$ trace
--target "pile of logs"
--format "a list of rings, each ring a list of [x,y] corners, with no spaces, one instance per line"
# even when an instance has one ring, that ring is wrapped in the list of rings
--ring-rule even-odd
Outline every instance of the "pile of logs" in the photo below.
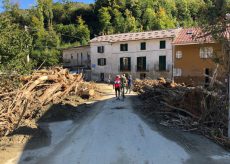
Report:
[[[0,136],[7,135],[16,129],[19,125],[20,121],[26,118],[33,116],[34,110],[38,110],[50,103],[60,103],[64,99],[70,94],[74,94],[78,95],[82,90],[82,84],[83,82],[81,74],[70,74],[67,69],[58,68],[54,68],[49,70],[41,70],[35,71],[32,75],[28,76],[24,76],[20,79],[23,84],[19,89],[14,88],[14,90],[8,90],[4,93],[0,93]],[[84,88],[84,92],[86,92],[87,88]]]
[[[165,126],[182,128],[185,131],[193,131],[198,132],[204,135],[209,138],[213,139],[220,144],[221,144],[230,148],[230,142],[227,138],[228,112],[226,109],[226,101],[227,103],[226,93],[220,90],[215,90],[209,91],[202,87],[187,87],[183,84],[179,84],[167,82],[162,78],[158,80],[145,80],[141,81],[139,80],[134,82],[134,90],[138,92],[140,96],[144,101],[144,106],[142,110],[143,113],[148,116],[157,116],[160,120],[161,124]]]

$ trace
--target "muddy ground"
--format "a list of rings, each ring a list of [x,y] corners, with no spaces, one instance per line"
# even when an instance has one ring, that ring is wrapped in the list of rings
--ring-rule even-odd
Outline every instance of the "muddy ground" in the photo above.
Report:
[[[230,160],[230,153],[204,137],[187,132],[182,132],[178,129],[168,128],[160,125],[160,119],[146,117],[141,111],[143,104],[136,94],[128,95],[126,101],[115,101],[113,87],[103,84],[98,84],[101,88],[101,98],[83,101],[77,106],[59,104],[51,107],[36,123],[37,127],[22,127],[17,130],[14,135],[3,140],[0,152],[0,163],[13,164],[17,163],[21,164],[42,163],[70,163],[68,164],[84,163],[92,164],[99,163],[125,164],[134,163],[157,163],[161,164],[166,163],[206,164],[207,162],[211,164],[220,164],[218,163],[228,164]],[[53,141],[58,141],[56,145]],[[63,139],[59,143],[59,139]]]
[[[96,101],[100,101],[105,95],[104,91],[103,93],[104,88],[108,86],[109,88],[113,87],[111,86],[101,84],[97,84],[96,94],[92,97],[88,99],[84,99],[80,97],[76,96],[71,96],[67,97],[63,103],[57,104],[49,104],[46,108],[40,109],[35,118],[31,120],[26,120],[22,122],[18,129],[14,131],[14,133],[8,136],[0,138],[0,164],[4,163],[10,159],[16,156],[19,152],[23,152],[24,149],[36,149],[48,145],[50,141],[50,137],[48,131],[46,127],[49,124],[53,122],[57,122],[69,120],[76,122],[80,121],[86,117],[89,112],[90,114],[90,104]]]

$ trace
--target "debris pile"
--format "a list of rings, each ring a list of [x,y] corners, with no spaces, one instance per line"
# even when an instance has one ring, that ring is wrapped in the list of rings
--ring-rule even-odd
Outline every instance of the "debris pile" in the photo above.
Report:
[[[0,95],[0,136],[8,135],[10,133],[18,127],[21,120],[27,119],[31,119],[36,116],[37,111],[41,109],[52,102],[54,104],[62,102],[68,95],[79,95],[83,93],[87,94],[87,90],[93,90],[92,87],[87,89],[88,84],[86,86],[83,82],[81,74],[74,75],[69,73],[67,69],[57,68],[46,70],[41,70],[35,71],[31,76],[25,76],[21,77],[22,86],[18,89],[11,87],[14,89],[1,90]],[[88,91],[88,94],[92,95],[92,91]],[[7,89],[7,86],[3,87]]]
[[[149,117],[153,116],[157,116],[160,120],[160,124],[169,127],[176,127],[181,128],[185,131],[193,131],[198,132],[209,138],[214,140],[220,144],[226,146],[230,148],[230,142],[227,138],[228,112],[226,109],[226,104],[227,100],[226,93],[220,90],[214,90],[210,91],[202,87],[187,87],[183,84],[179,84],[167,82],[162,78],[158,80],[145,80],[141,81],[139,80],[135,81],[134,86],[134,90],[138,92],[140,96],[144,101],[144,106],[141,112]]]

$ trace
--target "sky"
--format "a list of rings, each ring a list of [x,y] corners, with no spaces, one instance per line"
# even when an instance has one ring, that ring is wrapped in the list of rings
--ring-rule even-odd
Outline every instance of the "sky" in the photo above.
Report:
[[[11,0],[14,2],[18,2],[20,4],[20,8],[26,9],[28,8],[32,8],[30,7],[36,4],[36,0]],[[96,0],[73,0],[71,1],[77,2],[92,3]],[[2,5],[2,0],[0,0],[0,12],[4,11],[3,10]],[[53,0],[55,2],[60,1],[62,0]]]

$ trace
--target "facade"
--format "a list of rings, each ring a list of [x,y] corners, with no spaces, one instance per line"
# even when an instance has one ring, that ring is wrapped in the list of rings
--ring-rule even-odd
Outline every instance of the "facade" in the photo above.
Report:
[[[205,38],[197,36],[202,35],[200,28],[189,28],[187,29],[182,29],[178,34],[173,43],[173,52],[174,74],[174,78],[175,82],[183,82],[190,85],[208,85],[210,82],[210,77],[212,77],[218,65],[213,61],[213,57],[221,55],[221,46],[219,43],[215,43],[213,39],[209,36],[205,37]],[[218,76],[222,76],[220,67],[218,67],[218,72],[219,70]]]
[[[90,46],[88,45],[84,46],[81,46],[69,48],[63,49],[63,65],[65,68],[69,68],[72,71],[78,72],[76,73],[83,72],[85,75],[86,79],[91,79],[91,63],[90,50]]]
[[[115,75],[122,74],[128,74],[133,76],[133,78],[150,78],[154,79],[159,77],[172,78],[172,42],[175,37],[180,30],[181,29],[171,29],[169,30],[152,31],[146,32],[130,33],[126,33],[111,35],[100,36],[95,38],[90,41],[91,60],[92,72],[92,80],[101,81],[107,81],[109,78],[114,79]]]

